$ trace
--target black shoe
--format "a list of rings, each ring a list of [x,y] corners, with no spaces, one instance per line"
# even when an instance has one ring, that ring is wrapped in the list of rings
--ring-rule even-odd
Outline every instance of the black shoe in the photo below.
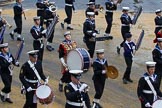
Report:
[[[10,33],[10,36],[13,41],[14,39],[14,34]]]
[[[127,80],[125,79],[123,79],[123,84],[128,84]]]
[[[117,45],[117,53],[120,54],[120,49]]]
[[[7,101],[6,100],[4,96],[0,94],[1,101],[3,102]]]
[[[54,49],[52,46],[48,45],[47,44],[46,49],[49,51],[53,51]]]
[[[133,80],[131,79],[127,79],[128,82],[133,83]]]
[[[59,84],[59,91],[62,92],[63,92],[63,84]]]
[[[73,30],[73,28],[71,27],[67,27],[67,30]]]
[[[61,28],[64,29],[64,23],[61,23]]]
[[[21,37],[17,37],[17,41],[22,41]]]
[[[6,98],[6,102],[10,103],[14,103],[13,102],[10,98]]]

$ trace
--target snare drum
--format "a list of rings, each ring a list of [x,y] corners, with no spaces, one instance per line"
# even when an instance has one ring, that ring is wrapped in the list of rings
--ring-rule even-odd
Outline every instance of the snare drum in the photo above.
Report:
[[[40,103],[45,104],[50,104],[53,100],[54,94],[50,87],[47,85],[40,85],[36,90],[36,95],[39,100]]]
[[[69,70],[88,70],[91,64],[90,61],[90,56],[87,50],[83,48],[77,48],[75,49],[70,51],[67,56],[67,64],[69,68]]]
[[[157,100],[153,103],[152,108],[162,108],[162,100],[160,99],[158,100]]]

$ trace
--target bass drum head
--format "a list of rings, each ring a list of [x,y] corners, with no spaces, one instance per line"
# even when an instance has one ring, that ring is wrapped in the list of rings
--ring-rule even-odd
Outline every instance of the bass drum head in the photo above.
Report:
[[[39,86],[36,90],[36,96],[40,99],[45,99],[49,97],[52,91],[51,90],[49,86],[45,85],[43,85]]]
[[[153,103],[152,108],[162,108],[162,100],[157,100]]]
[[[69,68],[69,70],[81,70],[83,66],[82,60],[83,62],[82,57],[78,51],[76,50],[72,50],[68,53],[67,58],[67,64]]]

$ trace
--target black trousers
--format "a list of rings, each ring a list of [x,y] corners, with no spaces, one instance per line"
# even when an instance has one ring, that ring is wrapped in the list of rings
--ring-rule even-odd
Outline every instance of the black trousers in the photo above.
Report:
[[[106,12],[105,18],[107,23],[107,27],[105,31],[105,33],[106,33],[110,34],[112,26],[113,16],[113,12]]]
[[[72,14],[72,6],[65,6],[65,11],[67,16],[68,17],[64,19],[64,22],[68,23],[66,24],[71,24]]]
[[[1,72],[1,78],[4,85],[4,87],[1,91],[5,93],[10,93],[11,91],[12,77],[10,74],[3,72]]]
[[[37,16],[40,16],[40,25],[43,26],[44,22],[44,14],[45,14],[44,10],[37,10]]]
[[[35,91],[30,91],[32,92],[26,92],[26,101],[23,107],[24,108],[37,108],[37,103],[33,103],[33,97],[35,93]]]
[[[64,83],[70,83],[71,81],[71,73],[70,75],[69,71],[66,71],[62,76],[60,80]]]
[[[96,99],[100,99],[103,93],[105,85],[105,82],[106,78],[105,77],[103,78],[95,78],[93,79],[95,91],[96,92],[94,98]]]
[[[127,67],[124,74],[123,79],[128,79],[126,80],[130,79],[131,70],[133,59],[132,61],[132,57],[125,57],[124,56]]]
[[[161,67],[159,68],[160,67],[155,67],[155,74],[157,75],[158,85],[158,89],[160,89],[161,82],[162,76],[162,68]]]
[[[14,20],[15,20],[16,28],[14,30],[15,33],[21,34],[22,32],[22,17],[17,17],[19,18],[15,17]]]
[[[86,45],[88,49],[88,51],[90,55],[91,58],[93,58],[95,49],[96,42],[85,41]]]
[[[42,48],[41,49],[41,45],[40,41],[35,41],[34,39],[33,44],[33,49],[35,50],[39,50],[38,56],[38,60],[43,61],[44,48],[44,44]]]
[[[53,42],[55,27],[51,34],[51,36],[49,36],[49,39],[48,37],[47,42],[52,43]],[[48,27],[52,21],[47,21],[46,24],[46,28],[48,28]]]
[[[123,45],[126,39],[125,36],[125,34],[130,32],[130,26],[122,26],[121,29],[121,33],[123,38],[123,42],[119,45],[122,47],[123,47]]]

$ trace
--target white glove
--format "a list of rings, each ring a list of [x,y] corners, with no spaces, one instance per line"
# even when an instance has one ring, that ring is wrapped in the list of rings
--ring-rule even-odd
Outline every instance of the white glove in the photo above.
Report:
[[[45,34],[47,31],[47,29],[46,29],[41,32],[43,34]]]
[[[66,65],[64,58],[60,58],[60,60],[63,66],[66,67],[67,67],[67,63]]]
[[[96,35],[96,33],[91,34],[95,37]]]
[[[137,48],[134,46],[131,48],[134,50]]]
[[[102,74],[105,74],[106,72],[106,70],[102,70]]]
[[[13,61],[12,57],[10,57],[8,61],[10,63]]]
[[[15,65],[18,66],[19,64],[18,60],[16,63],[15,61]]]
[[[46,78],[44,83],[45,85],[48,84],[48,78]]]
[[[30,86],[27,90],[27,92],[29,92],[33,90]]]
[[[79,90],[81,92],[85,90],[88,86],[87,84],[82,84]]]
[[[148,101],[145,105],[145,107],[152,107]]]

